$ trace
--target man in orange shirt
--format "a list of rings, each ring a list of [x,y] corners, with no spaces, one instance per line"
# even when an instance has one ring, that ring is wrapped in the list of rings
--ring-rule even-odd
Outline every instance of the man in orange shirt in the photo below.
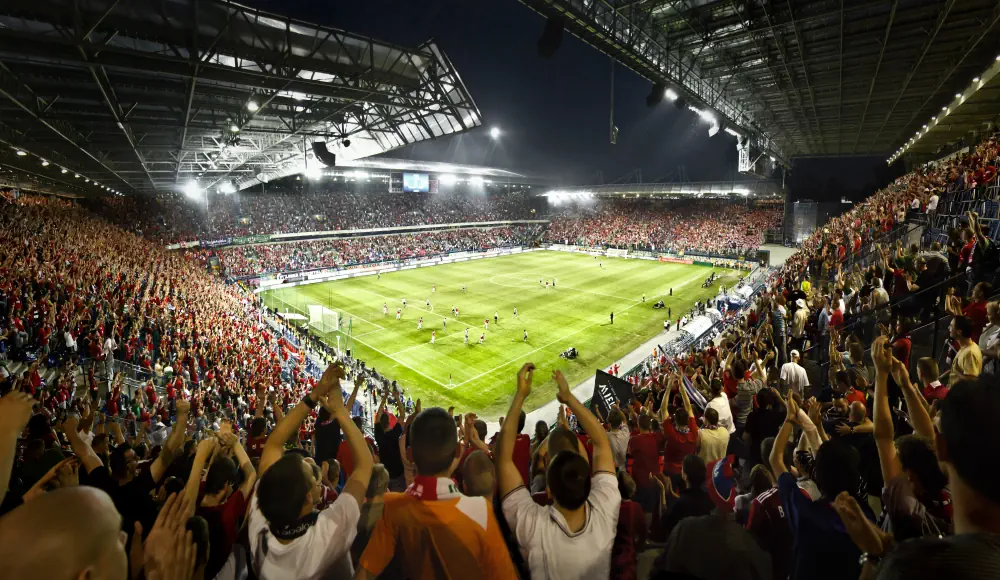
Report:
[[[466,578],[473,572],[484,578],[516,578],[515,570],[489,500],[482,497],[467,497],[460,492],[450,476],[457,466],[458,439],[455,421],[443,408],[430,408],[417,415],[410,427],[408,437],[417,473],[413,483],[405,493],[386,493],[384,501],[384,511],[361,558],[355,579],[376,578],[395,557],[402,559],[401,566],[415,577]]]

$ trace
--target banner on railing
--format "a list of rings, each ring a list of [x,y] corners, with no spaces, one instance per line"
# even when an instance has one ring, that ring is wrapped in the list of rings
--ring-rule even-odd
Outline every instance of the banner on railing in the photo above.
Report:
[[[222,238],[213,240],[201,240],[200,243],[201,247],[209,248],[213,248],[218,247],[227,246],[232,244],[233,238],[229,237]]]
[[[232,245],[240,245],[264,243],[268,242],[272,239],[272,235],[250,235],[252,236],[232,237]]]
[[[196,240],[186,241],[166,245],[165,248],[169,250],[185,249],[200,246],[200,241]]]

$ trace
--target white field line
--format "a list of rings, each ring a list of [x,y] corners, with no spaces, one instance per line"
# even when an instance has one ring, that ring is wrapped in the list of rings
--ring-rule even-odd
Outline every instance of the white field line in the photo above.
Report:
[[[366,342],[354,337],[355,341],[356,340],[368,348],[382,355],[391,360],[395,361],[397,364],[406,368],[437,384],[446,389],[452,388],[425,374],[419,370],[397,359],[393,356],[378,349]]]

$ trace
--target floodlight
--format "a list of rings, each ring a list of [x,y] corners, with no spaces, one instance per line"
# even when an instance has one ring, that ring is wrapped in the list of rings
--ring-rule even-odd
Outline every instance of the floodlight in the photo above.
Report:
[[[17,150],[16,153],[17,156],[26,156],[27,154],[28,153],[22,150]]]
[[[499,138],[501,134],[501,130],[497,127],[493,126],[490,130],[490,137],[493,139],[497,139]]]
[[[451,186],[456,184],[458,180],[454,174],[445,174],[439,176],[439,182],[443,185]]]
[[[247,109],[251,112],[255,112],[259,109],[259,105],[256,101],[251,99],[247,104]]]
[[[484,178],[480,176],[473,176],[469,178],[469,183],[476,186],[482,186],[485,182]]]

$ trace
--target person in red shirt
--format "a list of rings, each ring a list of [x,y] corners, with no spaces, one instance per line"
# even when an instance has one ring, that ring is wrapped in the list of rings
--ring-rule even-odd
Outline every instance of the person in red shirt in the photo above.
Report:
[[[522,410],[519,417],[517,435],[513,450],[513,461],[521,475],[525,485],[530,489],[531,445],[531,439],[529,435],[523,433],[526,421],[526,414]]]
[[[936,401],[943,401],[949,392],[949,388],[941,383],[938,379],[940,375],[939,368],[935,359],[928,357],[923,357],[917,361],[917,371],[919,383],[923,386],[922,393],[927,402],[932,404]]]
[[[843,313],[840,309],[838,304],[833,304],[832,307],[833,309],[831,314],[829,323],[830,327],[840,330],[844,327],[844,318]]]
[[[967,228],[962,231],[962,239],[965,243],[960,252],[958,266],[960,272],[965,270],[966,266],[971,265],[971,262],[976,243],[976,236],[970,228]]]
[[[988,323],[987,306],[987,298],[993,289],[990,283],[980,282],[973,288],[972,301],[963,308],[961,304],[961,298],[952,294],[946,297],[946,310],[953,315],[963,315],[969,318],[973,323],[972,340],[978,342],[983,330]]]
[[[676,410],[671,418],[669,407],[669,390],[661,407],[665,418],[662,425],[665,440],[664,453],[663,473],[671,477],[676,485],[680,485],[683,460],[685,456],[695,453],[698,443],[698,426],[685,387],[679,383],[679,378],[675,378],[679,385],[683,404],[683,408]]]
[[[642,508],[636,501],[632,501],[636,491],[636,484],[626,471],[618,471],[618,487],[622,500],[619,510],[619,515],[615,539],[612,549],[612,562],[611,579],[616,580],[635,580],[637,576],[637,552],[645,543],[647,532]],[[659,487],[655,497],[659,501]]]
[[[636,499],[646,513],[652,513],[658,501],[658,489],[651,480],[652,475],[659,471],[659,450],[656,437],[650,431],[652,420],[648,414],[639,415],[638,421],[639,433],[631,437],[628,444],[628,454],[633,459],[632,473],[636,486]]]
[[[905,366],[909,367],[909,360],[912,343],[909,335],[910,325],[906,320],[901,318],[897,323],[895,330],[895,338],[892,344],[892,348],[893,356],[902,362]]]

